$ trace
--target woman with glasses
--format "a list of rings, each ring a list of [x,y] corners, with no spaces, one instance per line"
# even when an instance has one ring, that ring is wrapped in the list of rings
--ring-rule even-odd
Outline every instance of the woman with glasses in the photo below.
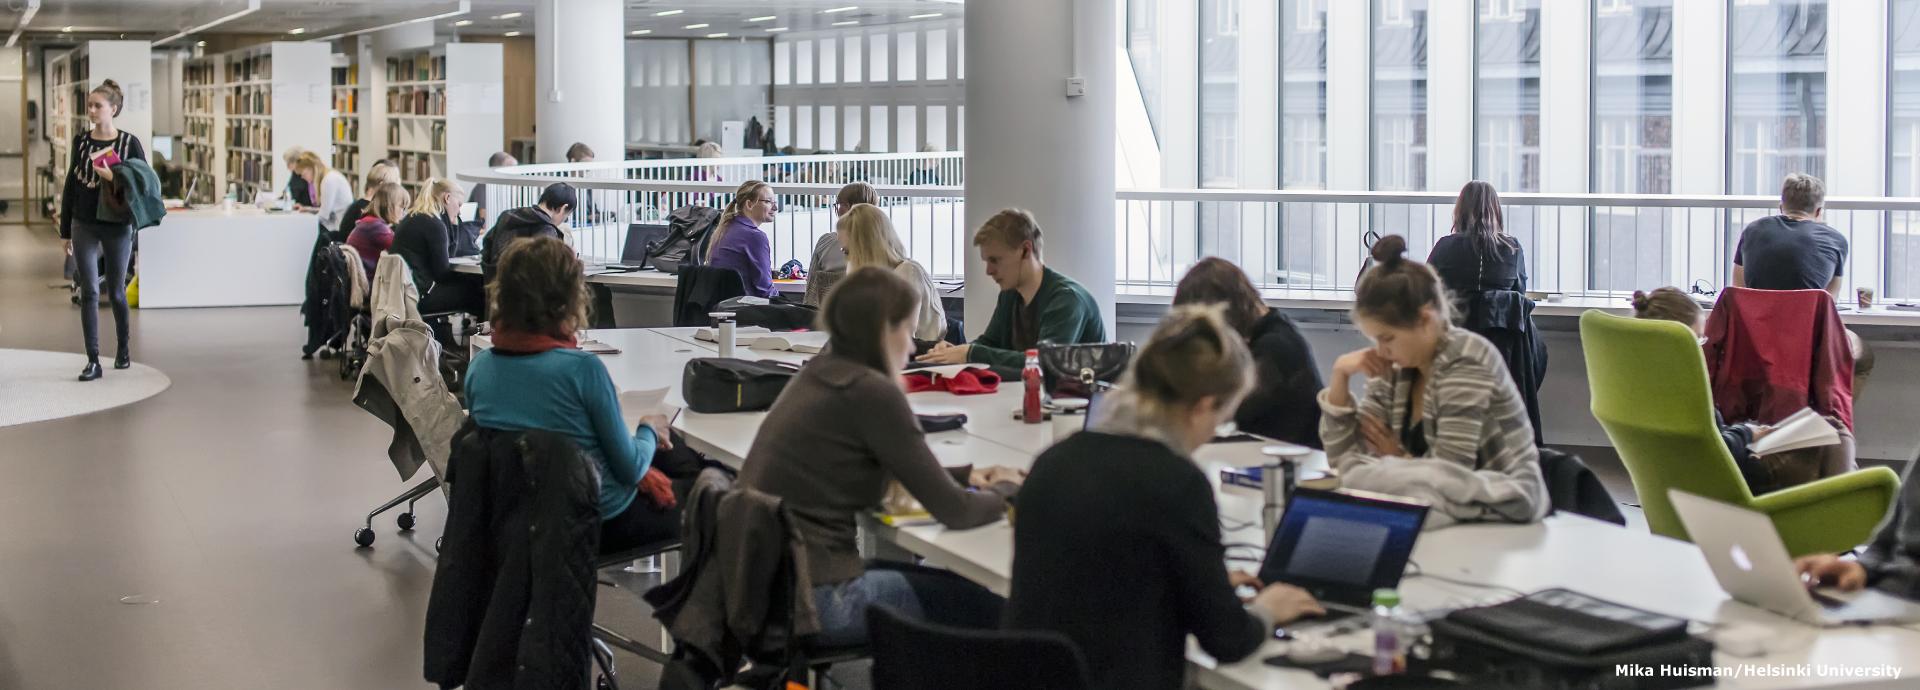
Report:
[[[771,187],[763,181],[744,182],[724,211],[708,249],[707,262],[709,266],[733,270],[741,276],[746,295],[769,298],[777,296],[771,277],[770,240],[761,227],[773,221],[778,205]]]

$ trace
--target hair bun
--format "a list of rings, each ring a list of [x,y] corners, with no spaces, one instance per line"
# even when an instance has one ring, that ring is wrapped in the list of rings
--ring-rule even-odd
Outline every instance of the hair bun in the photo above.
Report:
[[[101,87],[106,88],[119,88],[118,84],[115,80],[108,78],[103,80]]]
[[[1403,259],[1407,249],[1407,242],[1404,237],[1396,234],[1389,234],[1377,240],[1371,249],[1371,255],[1374,260],[1384,265],[1396,265]]]
[[[1632,306],[1635,310],[1644,310],[1648,306],[1650,301],[1649,296],[1645,291],[1637,290],[1633,294],[1630,301]]]

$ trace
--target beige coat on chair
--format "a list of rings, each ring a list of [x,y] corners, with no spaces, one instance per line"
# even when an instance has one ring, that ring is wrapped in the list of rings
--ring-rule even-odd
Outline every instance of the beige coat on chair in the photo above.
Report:
[[[417,307],[419,294],[405,260],[392,252],[383,252],[377,265],[369,305],[377,336],[381,323],[391,315],[407,321],[417,321],[422,319]]]
[[[395,428],[387,453],[403,480],[411,478],[423,463],[430,465],[437,477],[444,477],[453,437],[465,420],[465,413],[457,399],[448,390],[439,370],[441,349],[428,324],[417,319],[404,321],[395,318],[377,322],[373,329],[377,337],[368,344],[368,355],[355,389],[353,402]]]

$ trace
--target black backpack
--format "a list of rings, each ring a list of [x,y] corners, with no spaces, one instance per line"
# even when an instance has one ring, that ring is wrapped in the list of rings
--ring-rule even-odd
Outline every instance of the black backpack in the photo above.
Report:
[[[797,365],[771,360],[752,361],[741,359],[712,357],[690,359],[683,371],[682,390],[689,410],[705,414],[768,410],[798,371]]]
[[[668,217],[669,234],[664,238],[648,244],[646,261],[662,272],[678,274],[683,266],[701,266],[713,230],[717,227],[721,214],[719,210],[703,206],[690,205],[674,210]]]

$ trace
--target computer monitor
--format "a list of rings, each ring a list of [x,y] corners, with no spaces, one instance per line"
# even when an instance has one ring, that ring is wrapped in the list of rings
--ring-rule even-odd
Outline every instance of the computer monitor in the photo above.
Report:
[[[631,223],[628,228],[625,242],[622,253],[622,263],[630,266],[645,267],[648,260],[648,252],[650,247],[664,239],[671,233],[667,224]]]
[[[1363,608],[1370,604],[1373,589],[1397,587],[1424,521],[1428,506],[1381,495],[1350,491],[1330,491],[1298,488],[1288,502],[1257,576],[1264,582],[1284,582],[1308,590],[1324,603]]]

